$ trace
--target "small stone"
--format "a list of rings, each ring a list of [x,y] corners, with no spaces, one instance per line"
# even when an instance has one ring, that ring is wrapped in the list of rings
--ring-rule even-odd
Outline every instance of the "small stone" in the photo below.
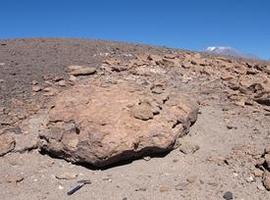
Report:
[[[253,176],[250,176],[246,178],[246,181],[249,183],[254,182],[254,180]]]
[[[170,190],[169,187],[165,186],[162,186],[159,188],[160,192],[168,192]]]
[[[263,183],[264,187],[268,190],[270,190],[270,172],[264,172],[263,179]]]
[[[261,170],[257,168],[255,169],[254,169],[253,173],[255,177],[262,177],[264,172]]]
[[[44,96],[54,96],[57,92],[58,91],[54,88],[50,87],[46,87],[45,89],[44,87],[44,92],[45,92]]]
[[[181,142],[180,140],[180,145],[179,149],[182,153],[187,154],[192,154],[199,150],[200,149],[199,145],[195,144],[192,143],[188,141],[182,140]]]
[[[65,80],[60,80],[58,83],[59,86],[64,87],[66,86],[66,84]]]
[[[69,66],[70,74],[75,76],[88,75],[94,74],[96,72],[96,68],[92,67],[76,66]]]
[[[4,66],[6,64],[4,63],[0,63],[0,66]]]
[[[54,176],[58,179],[63,180],[69,180],[76,179],[78,175],[79,174],[67,172],[65,172],[61,174]]]
[[[143,158],[145,161],[150,161],[151,159],[151,157],[149,156],[147,156]]]
[[[59,190],[63,190],[65,188],[61,185],[59,185],[58,188]]]
[[[32,83],[32,85],[37,85],[39,83],[35,80],[33,80]]]
[[[43,89],[39,86],[35,85],[32,87],[32,89],[34,92],[38,92],[42,90]]]
[[[226,200],[232,200],[233,199],[233,195],[232,192],[227,191],[227,192],[224,193],[223,198]]]
[[[233,175],[234,177],[238,177],[239,175],[239,174],[234,172]]]
[[[78,79],[74,76],[72,75],[71,75],[70,74],[69,81],[74,82]]]

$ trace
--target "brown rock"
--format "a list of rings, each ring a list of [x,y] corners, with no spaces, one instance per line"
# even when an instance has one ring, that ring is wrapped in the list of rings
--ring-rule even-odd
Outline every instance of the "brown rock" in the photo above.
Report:
[[[15,147],[15,141],[13,137],[7,134],[1,134],[0,137],[0,156],[2,156],[8,153],[14,149]]]
[[[65,80],[60,80],[58,83],[59,86],[64,87],[66,86],[66,84]]]
[[[264,159],[265,157],[265,161],[267,165],[268,169],[270,169],[270,154],[265,154]]]
[[[38,92],[42,90],[43,89],[39,86],[35,85],[32,87],[32,89],[34,92]]]
[[[159,190],[161,191],[159,192],[167,192],[171,189],[169,187],[165,186],[160,186]]]
[[[91,164],[100,167],[112,164],[119,161],[146,156],[152,153],[157,153],[166,152],[172,150],[178,137],[186,134],[189,130],[190,125],[196,121],[198,109],[197,104],[192,102],[188,97],[175,93],[171,93],[169,98],[165,102],[162,96],[156,96],[147,90],[143,92],[132,85],[123,82],[116,85],[110,85],[107,87],[100,87],[98,83],[92,83],[88,85],[78,85],[69,90],[63,92],[56,98],[55,107],[50,110],[49,115],[49,121],[45,130],[41,130],[40,139],[40,148],[48,152],[52,152],[56,156],[72,162],[82,162]],[[159,114],[154,115],[154,103],[158,104],[162,108]],[[148,99],[142,101],[137,99]]]
[[[253,173],[255,177],[262,177],[264,172],[261,170],[257,168],[255,169],[254,169]]]
[[[70,74],[75,76],[88,75],[94,74],[96,72],[96,68],[92,67],[79,66],[75,65],[76,66],[69,66],[68,69],[70,70]]]
[[[266,171],[263,176],[263,184],[267,190],[270,190],[270,173]]]

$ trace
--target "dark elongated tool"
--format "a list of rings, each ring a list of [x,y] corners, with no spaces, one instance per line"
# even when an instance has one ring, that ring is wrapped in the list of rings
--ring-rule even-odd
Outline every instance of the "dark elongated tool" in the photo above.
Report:
[[[87,184],[91,184],[91,181],[89,180],[79,180],[78,182],[77,180],[77,185],[71,188],[67,193],[67,195],[72,195],[73,194],[80,189],[85,185]]]

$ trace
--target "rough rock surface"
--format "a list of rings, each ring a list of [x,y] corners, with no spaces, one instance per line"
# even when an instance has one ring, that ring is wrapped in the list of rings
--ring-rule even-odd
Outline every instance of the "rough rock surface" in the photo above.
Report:
[[[2,156],[8,153],[14,149],[15,147],[15,141],[13,137],[7,134],[0,134],[0,156]]]
[[[54,108],[49,113],[49,120],[47,124],[47,128],[40,136],[42,149],[51,153],[56,156],[73,162],[86,163],[101,167],[112,164],[119,161],[143,156],[147,154],[166,152],[172,150],[177,139],[187,133],[191,124],[195,121],[197,117],[198,107],[196,103],[184,95],[180,95],[172,92],[169,95],[165,94],[153,94],[150,89],[142,89],[133,85],[123,82],[115,85],[103,86],[96,83],[85,85],[80,85],[62,93],[57,98]]]

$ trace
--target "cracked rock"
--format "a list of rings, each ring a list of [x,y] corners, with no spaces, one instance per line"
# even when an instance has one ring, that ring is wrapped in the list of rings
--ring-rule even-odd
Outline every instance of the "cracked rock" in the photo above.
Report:
[[[146,156],[153,154],[167,152],[173,149],[177,138],[188,133],[190,125],[196,121],[198,109],[197,103],[192,101],[189,97],[178,93],[171,93],[165,102],[163,96],[155,98],[150,90],[141,91],[135,89],[133,85],[124,82],[116,85],[111,85],[107,87],[102,87],[97,83],[92,83],[88,85],[78,85],[69,90],[65,91],[57,96],[54,109],[53,107],[48,114],[49,119],[44,129],[40,131],[40,146],[41,150],[75,163],[85,163],[99,167],[103,167],[120,161],[133,159]],[[152,102],[157,102],[162,108],[158,115],[153,106],[156,105]],[[141,99],[148,99],[138,102]]]

